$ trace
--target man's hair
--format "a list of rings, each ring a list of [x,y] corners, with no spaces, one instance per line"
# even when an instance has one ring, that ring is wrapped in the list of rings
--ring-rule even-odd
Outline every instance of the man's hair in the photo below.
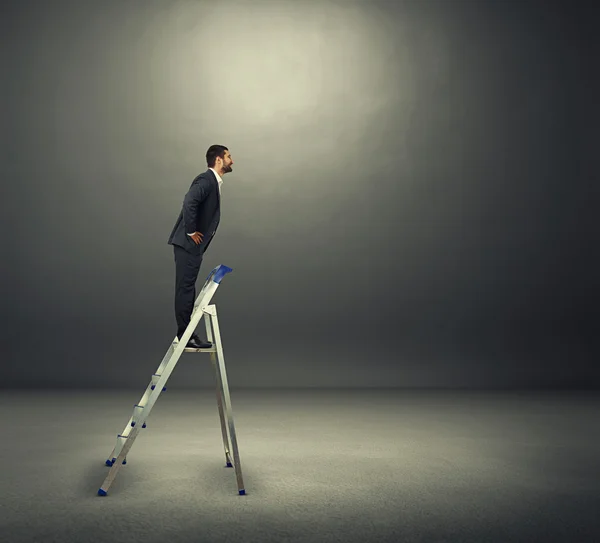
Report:
[[[216,157],[224,158],[224,152],[228,150],[228,148],[222,145],[211,145],[206,153],[206,159],[208,167],[215,167]]]

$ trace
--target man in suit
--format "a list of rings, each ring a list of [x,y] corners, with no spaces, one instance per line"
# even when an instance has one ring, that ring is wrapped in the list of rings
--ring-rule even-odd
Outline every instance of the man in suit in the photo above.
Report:
[[[222,177],[232,171],[233,160],[228,149],[221,145],[211,145],[207,151],[206,158],[208,169],[195,178],[184,198],[182,208],[167,243],[173,245],[176,268],[175,303],[175,313],[177,325],[177,336],[180,340],[190,322],[196,295],[195,286],[203,256],[215,235],[220,219],[220,205]],[[195,348],[209,348],[213,344],[202,339],[194,332],[186,347]]]

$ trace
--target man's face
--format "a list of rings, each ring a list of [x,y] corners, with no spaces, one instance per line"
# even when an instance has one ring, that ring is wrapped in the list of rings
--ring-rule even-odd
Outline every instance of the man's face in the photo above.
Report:
[[[224,152],[224,156],[222,160],[222,169],[223,173],[228,173],[232,171],[233,160],[229,151],[228,150]]]

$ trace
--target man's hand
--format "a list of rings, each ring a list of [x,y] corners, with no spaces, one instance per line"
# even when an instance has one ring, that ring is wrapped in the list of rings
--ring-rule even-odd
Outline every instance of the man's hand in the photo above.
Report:
[[[203,234],[199,232],[193,232],[195,233],[190,235],[190,236],[194,241],[197,244],[195,245],[199,245],[202,242]]]

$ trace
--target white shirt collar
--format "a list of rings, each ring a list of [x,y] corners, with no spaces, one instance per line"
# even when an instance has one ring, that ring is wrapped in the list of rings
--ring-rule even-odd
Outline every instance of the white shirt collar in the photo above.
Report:
[[[209,168],[215,175],[217,179],[219,188],[219,191],[221,188],[221,184],[222,186],[223,181],[221,177],[216,171],[215,169],[211,168]]]

